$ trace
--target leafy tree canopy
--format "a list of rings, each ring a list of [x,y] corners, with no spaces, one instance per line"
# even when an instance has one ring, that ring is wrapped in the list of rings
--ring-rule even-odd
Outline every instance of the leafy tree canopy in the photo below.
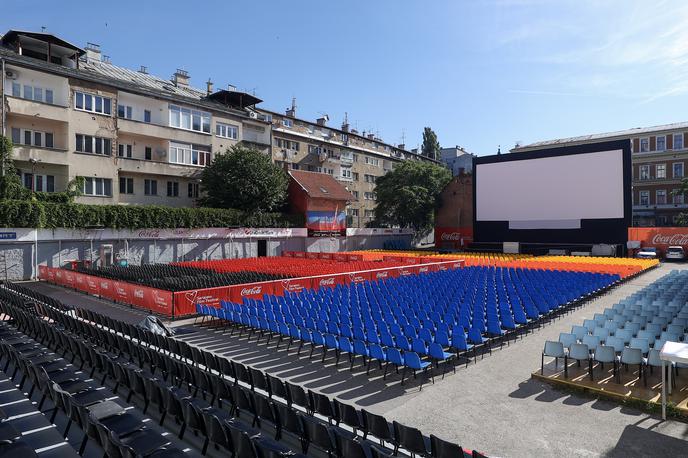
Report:
[[[435,160],[439,160],[440,156],[440,150],[441,148],[437,136],[433,130],[429,127],[425,127],[423,133],[423,140],[421,150],[422,155]]]
[[[203,170],[201,177],[202,181],[202,188],[205,194],[200,200],[200,205],[217,208],[232,208],[245,211],[265,212],[278,208],[283,205],[287,194],[288,178],[286,172],[278,166],[272,163],[270,157],[255,149],[240,145],[229,148],[225,153],[217,154],[211,164]]]
[[[403,163],[377,180],[376,185],[377,205],[375,211],[375,217],[378,224],[413,228],[419,237],[431,230],[434,224],[434,212],[440,203],[440,193],[451,179],[451,172],[445,168],[428,162],[408,161]]]

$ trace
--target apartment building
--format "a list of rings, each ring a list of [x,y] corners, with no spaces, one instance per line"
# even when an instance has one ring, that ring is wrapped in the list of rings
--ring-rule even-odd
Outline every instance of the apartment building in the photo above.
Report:
[[[430,160],[406,150],[404,145],[391,145],[372,134],[351,129],[346,119],[339,129],[328,125],[329,118],[325,115],[314,122],[296,117],[295,100],[284,113],[258,109],[264,119],[272,124],[272,157],[274,162],[283,166],[287,169],[326,173],[332,176],[346,187],[352,194],[354,200],[350,202],[347,208],[347,226],[352,227],[363,227],[374,218],[376,180],[388,172],[394,169],[395,165],[405,160]]]
[[[622,131],[576,137],[540,142],[514,148],[510,152],[515,153],[553,147],[566,146],[612,140],[628,140],[631,144],[633,176],[632,184],[633,206],[633,226],[673,226],[679,214],[688,211],[688,202],[685,195],[676,193],[688,170],[688,122],[684,122],[657,126],[631,129]]]
[[[452,175],[455,176],[472,173],[473,163],[472,165],[473,158],[477,156],[467,151],[462,147],[458,145],[454,147],[444,148],[440,148],[440,161],[448,168],[452,171]]]
[[[136,71],[116,66],[103,56],[98,46],[91,44],[82,49],[54,35],[11,30],[0,38],[2,116],[0,120],[1,134],[11,137],[15,146],[14,155],[23,183],[35,191],[57,192],[65,190],[71,179],[84,177],[84,193],[77,201],[92,204],[154,204],[178,207],[193,206],[199,193],[201,170],[212,161],[213,155],[239,142],[246,142],[268,154],[271,143],[271,124],[259,117],[254,106],[262,100],[231,87],[215,91],[209,80],[204,91],[192,88],[188,72],[179,69],[170,80],[154,76],[143,67]]]

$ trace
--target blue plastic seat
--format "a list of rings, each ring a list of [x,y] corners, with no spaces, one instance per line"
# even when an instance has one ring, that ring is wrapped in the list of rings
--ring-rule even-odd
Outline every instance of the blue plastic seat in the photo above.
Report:
[[[369,343],[368,348],[370,360],[368,363],[367,374],[369,373],[372,363],[372,359],[377,360],[379,366],[382,370],[382,362],[385,362],[387,359],[386,354],[382,346],[378,344],[373,343]]]
[[[384,372],[383,379],[385,381],[389,365],[392,364],[394,365],[397,373],[398,373],[398,368],[404,366],[404,357],[399,349],[391,347],[385,348],[385,357],[387,362]]]
[[[413,375],[415,379],[416,377],[417,371],[421,370],[426,371],[432,368],[431,363],[426,361],[422,361],[417,353],[413,352],[407,352],[403,355],[404,361],[404,372],[402,375],[402,379],[401,383],[403,386],[404,380],[405,371],[407,367],[413,370]],[[422,389],[422,380],[421,382],[420,389]],[[433,384],[434,382],[434,376],[433,378]]]
[[[446,371],[446,367],[452,359],[453,359],[457,356],[455,354],[444,351],[442,346],[439,342],[434,342],[429,345],[428,350],[429,355],[435,362],[437,367],[439,367],[439,362],[445,362],[443,369],[443,378]],[[456,369],[454,365],[453,368],[454,372],[456,372]]]

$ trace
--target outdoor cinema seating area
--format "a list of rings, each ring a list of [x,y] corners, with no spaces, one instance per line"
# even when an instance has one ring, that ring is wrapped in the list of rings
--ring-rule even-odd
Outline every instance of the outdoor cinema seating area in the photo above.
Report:
[[[466,364],[477,357],[477,350],[491,352],[494,341],[504,341],[573,305],[607,288],[620,280],[618,275],[594,273],[488,267],[470,267],[387,279],[383,281],[346,285],[279,295],[264,295],[262,299],[244,299],[241,303],[223,302],[219,308],[198,304],[198,314],[222,320],[223,324],[249,330],[249,335],[267,336],[267,343],[275,334],[281,343],[285,338],[290,342],[284,347],[288,351],[293,342],[299,353],[304,345],[310,345],[310,357],[318,348],[324,361],[328,351],[335,351],[337,365],[341,355],[346,355],[351,370],[359,357],[369,373],[375,360],[383,371],[383,380],[387,377],[389,367],[402,370],[401,381],[403,385],[407,370],[428,372],[431,377],[441,363],[443,375],[458,356],[465,357]]]
[[[673,271],[639,291],[577,325],[572,326],[570,333],[561,333],[558,341],[546,341],[542,354],[542,366],[538,373],[554,381],[564,381],[639,399],[657,401],[661,392],[661,369],[660,351],[665,342],[688,342],[688,270]],[[688,367],[683,368],[682,364],[670,364],[674,390],[671,399],[678,407],[688,410],[688,395],[684,394],[688,386]],[[555,359],[545,364],[547,357]]]
[[[388,422],[384,417],[285,381],[257,369],[219,356],[171,337],[155,334],[138,327],[86,309],[72,308],[18,284],[4,283],[0,290],[0,381],[6,375],[15,382],[46,423],[53,424],[68,444],[84,456],[177,458],[203,455],[253,458],[295,456],[374,458],[395,456],[468,457],[479,458],[484,456],[432,435],[427,438],[417,429],[398,422]],[[66,454],[50,455],[33,448],[34,442],[24,441],[20,435],[10,434],[0,445],[0,456],[76,456],[70,447],[64,447]]]

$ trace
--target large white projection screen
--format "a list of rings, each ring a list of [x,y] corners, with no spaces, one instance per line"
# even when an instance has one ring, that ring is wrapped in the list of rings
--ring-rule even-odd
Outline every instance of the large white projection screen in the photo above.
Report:
[[[509,221],[509,229],[580,229],[582,219],[601,219],[624,218],[623,153],[621,149],[607,151],[483,164],[476,164],[476,221]]]

